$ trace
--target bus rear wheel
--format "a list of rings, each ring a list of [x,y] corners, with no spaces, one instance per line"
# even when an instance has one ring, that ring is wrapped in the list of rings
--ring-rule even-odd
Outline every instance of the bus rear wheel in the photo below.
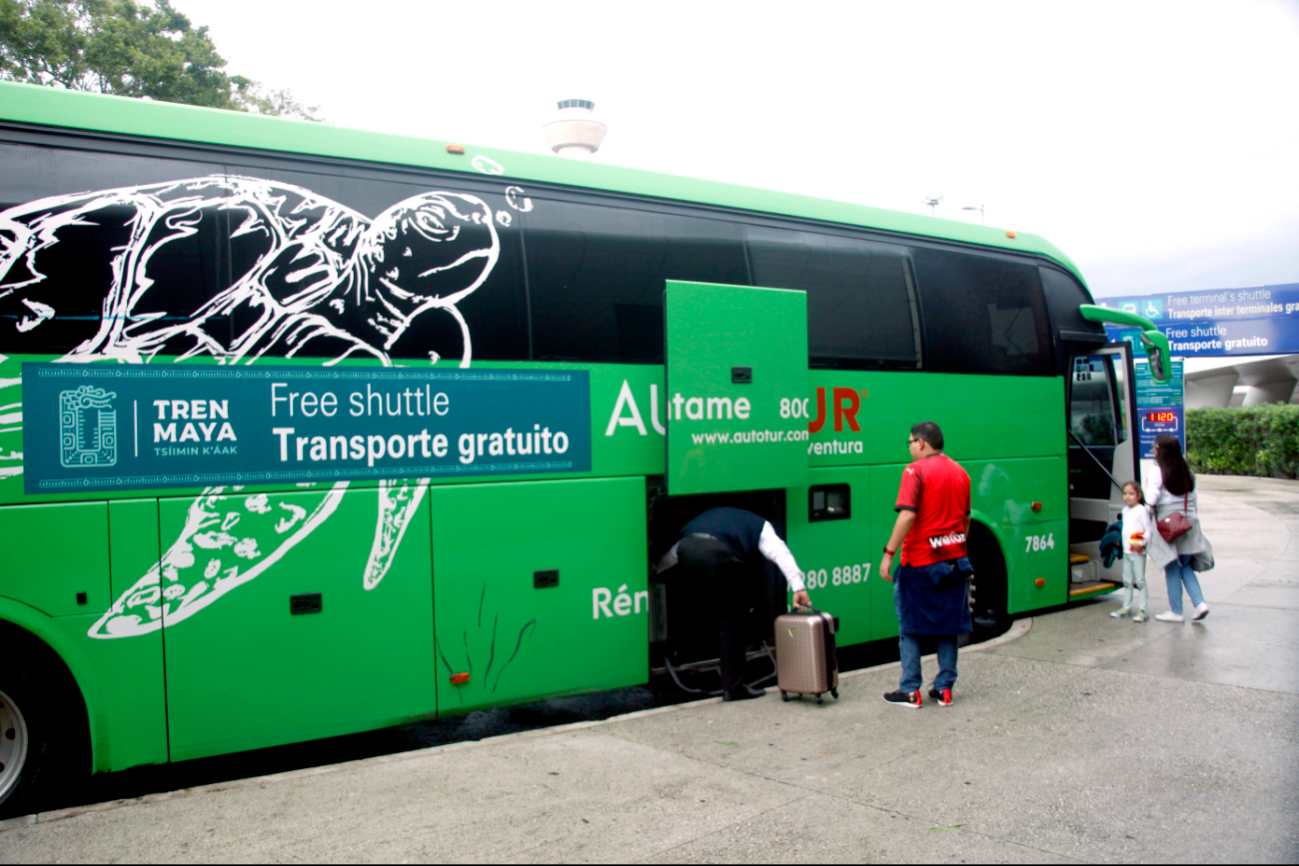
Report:
[[[19,789],[21,780],[27,767],[27,757],[29,742],[26,721],[20,705],[4,691],[0,689],[0,809],[10,800],[10,795]]]
[[[32,661],[31,652],[13,652],[5,634],[6,647],[0,659],[0,818],[31,813],[45,807],[48,797],[73,776],[76,758],[82,756],[77,747],[81,735],[73,702],[66,700],[65,672]]]

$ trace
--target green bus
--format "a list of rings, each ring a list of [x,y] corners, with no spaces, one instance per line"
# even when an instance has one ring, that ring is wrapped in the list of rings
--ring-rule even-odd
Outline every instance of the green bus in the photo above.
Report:
[[[1097,541],[1122,504],[1110,478],[1136,472],[1130,348],[1109,344],[1076,267],[1044,239],[986,227],[551,157],[490,150],[243,114],[4,83],[0,90],[0,809],[21,812],[61,779],[316,739],[513,703],[645,683],[660,660],[705,661],[673,649],[673,618],[649,567],[692,513],[723,502],[761,512],[791,544],[817,605],[841,617],[841,645],[896,636],[891,587],[870,573],[890,528],[909,424],[934,419],[974,482],[972,605],[982,628],[1113,588],[1097,561]]]

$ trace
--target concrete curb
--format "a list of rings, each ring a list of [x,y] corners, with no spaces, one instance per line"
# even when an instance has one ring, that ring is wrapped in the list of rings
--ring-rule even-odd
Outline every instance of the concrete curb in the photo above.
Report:
[[[511,733],[482,739],[447,744],[346,762],[239,779],[148,795],[56,810],[0,820],[0,832],[138,805],[160,802],[228,790],[260,786],[415,759],[441,753],[500,744],[587,729],[722,702],[720,697],[710,697],[694,701],[633,712],[596,721],[578,722]],[[986,642],[961,648],[963,654],[993,648],[1019,639],[1030,632],[1033,620],[1026,618],[1015,622],[1005,634]],[[840,678],[847,679],[899,666],[900,662],[890,662],[845,673]]]

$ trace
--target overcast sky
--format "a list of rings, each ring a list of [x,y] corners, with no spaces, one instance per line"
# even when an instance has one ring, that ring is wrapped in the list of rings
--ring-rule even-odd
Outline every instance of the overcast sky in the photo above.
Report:
[[[610,131],[596,161],[924,213],[922,198],[942,196],[936,215],[1040,233],[1076,260],[1097,296],[1299,282],[1299,0],[1220,0],[1216,2],[981,2],[756,4],[751,2],[560,3],[409,0],[305,4],[242,0],[173,0],[196,25],[207,25],[230,70],[292,92],[336,124],[494,147],[547,153],[541,130],[560,98],[590,98]]]

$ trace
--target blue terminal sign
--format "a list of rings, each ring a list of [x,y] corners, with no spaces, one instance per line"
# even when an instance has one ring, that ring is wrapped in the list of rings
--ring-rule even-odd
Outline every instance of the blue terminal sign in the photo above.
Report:
[[[1203,357],[1287,354],[1299,352],[1299,283],[1255,288],[1168,293],[1160,295],[1132,296],[1097,299],[1098,305],[1138,314],[1152,320],[1168,338],[1172,355],[1182,357]],[[1106,324],[1109,339],[1135,341],[1137,331]]]
[[[26,364],[22,365],[26,493],[378,479],[583,472],[591,469],[591,431],[588,371],[283,367]]]

